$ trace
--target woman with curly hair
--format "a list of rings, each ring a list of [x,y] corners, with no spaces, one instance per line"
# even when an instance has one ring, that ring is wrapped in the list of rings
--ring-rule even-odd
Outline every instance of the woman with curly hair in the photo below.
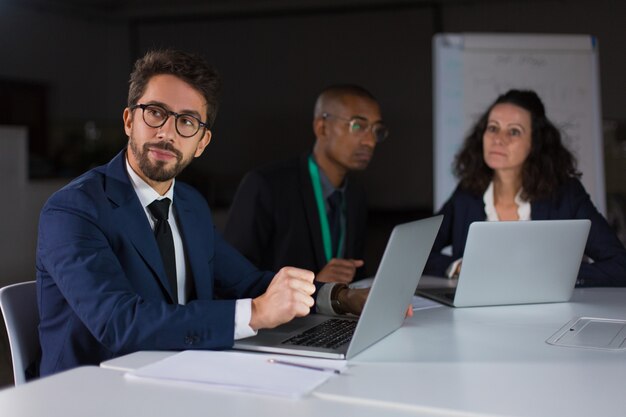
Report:
[[[588,261],[582,262],[576,286],[626,286],[626,250],[607,222],[594,206],[579,180],[581,173],[576,170],[576,159],[562,143],[560,132],[546,116],[543,103],[534,91],[509,90],[495,101],[476,123],[454,161],[454,171],[459,181],[457,188],[441,210],[444,219],[425,270],[426,274],[453,277],[459,273],[469,227],[473,221],[500,221],[566,219],[590,219],[592,224],[585,250]],[[441,253],[442,249],[452,245],[452,256]]]

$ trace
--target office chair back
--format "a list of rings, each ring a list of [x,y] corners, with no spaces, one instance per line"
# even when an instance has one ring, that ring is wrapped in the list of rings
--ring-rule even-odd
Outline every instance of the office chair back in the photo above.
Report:
[[[40,349],[38,330],[39,316],[38,312],[35,281],[30,281],[7,286],[0,289],[0,306],[6,326],[10,348],[14,374],[15,386],[26,382],[26,368],[37,359]]]

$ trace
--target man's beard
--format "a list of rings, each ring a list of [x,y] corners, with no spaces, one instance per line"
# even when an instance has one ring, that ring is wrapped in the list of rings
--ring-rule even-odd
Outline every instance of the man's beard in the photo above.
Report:
[[[191,159],[185,161],[181,152],[176,149],[168,142],[145,143],[140,151],[135,142],[131,137],[129,141],[131,151],[138,162],[139,168],[146,177],[154,181],[161,182],[169,181],[177,176],[191,161]],[[160,149],[175,153],[177,161],[175,165],[169,169],[165,167],[166,162],[162,161],[157,161],[154,163],[149,159],[148,155],[150,148],[155,149]]]

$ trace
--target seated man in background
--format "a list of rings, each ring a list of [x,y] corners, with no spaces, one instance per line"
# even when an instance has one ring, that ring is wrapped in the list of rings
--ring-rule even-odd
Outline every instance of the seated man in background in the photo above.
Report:
[[[275,327],[294,318],[307,315],[314,304],[314,274],[310,271],[286,266],[277,273],[260,271],[226,242],[215,230],[207,203],[197,191],[174,179],[193,159],[201,155],[211,140],[211,128],[216,116],[220,83],[217,73],[198,56],[176,51],[159,51],[148,53],[136,62],[130,80],[128,105],[122,114],[129,145],[106,165],[90,170],[53,195],[41,211],[36,260],[38,300],[40,317],[39,333],[42,351],[40,374],[47,375],[82,365],[97,365],[106,359],[141,350],[223,349],[232,347],[234,340],[254,335],[258,329]]]
[[[364,88],[354,85],[334,85],[322,90],[315,103],[313,125],[315,140],[312,152],[250,172],[242,180],[230,209],[224,237],[253,263],[262,269],[277,270],[287,264],[314,271],[318,282],[340,283],[323,286],[317,299],[340,297],[355,276],[362,277],[364,244],[367,219],[367,207],[364,192],[346,177],[350,171],[364,170],[368,166],[377,144],[386,139],[388,132],[381,118],[380,106],[374,96]]]

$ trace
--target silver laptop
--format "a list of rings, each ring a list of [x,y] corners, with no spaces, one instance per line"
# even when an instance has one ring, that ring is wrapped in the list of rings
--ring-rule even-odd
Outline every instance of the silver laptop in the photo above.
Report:
[[[257,336],[236,341],[234,345],[235,349],[259,351],[325,358],[348,359],[352,357],[400,327],[404,321],[407,308],[410,304],[441,223],[443,215],[416,221],[395,226],[391,234],[360,318],[336,317],[313,314],[292,321],[274,329],[259,331]]]
[[[460,273],[456,288],[418,287],[417,294],[457,307],[521,304],[533,303],[564,302],[571,298],[581,263],[591,223],[585,219],[579,220],[559,220],[496,222],[475,222],[470,225]]]

